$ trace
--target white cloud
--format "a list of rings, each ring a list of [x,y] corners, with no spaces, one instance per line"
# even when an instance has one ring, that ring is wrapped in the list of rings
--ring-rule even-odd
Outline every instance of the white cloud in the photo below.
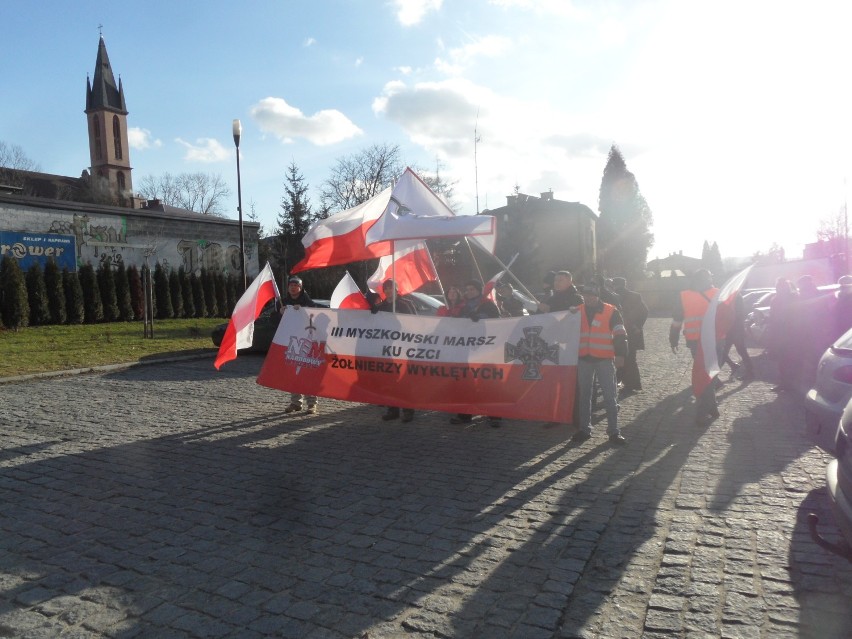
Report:
[[[492,58],[501,56],[513,46],[510,38],[494,35],[490,35],[478,39],[462,47],[453,48],[448,51],[448,59],[440,58],[435,59],[435,65],[439,70],[448,75],[458,75],[468,66],[478,58],[483,57]]]
[[[266,97],[251,108],[250,113],[263,131],[273,134],[285,143],[292,143],[295,138],[303,138],[318,146],[331,145],[362,134],[361,130],[342,113],[332,109],[322,110],[308,117],[298,109],[289,105],[283,98]]]
[[[153,147],[158,148],[162,146],[161,140],[157,139],[152,139],[151,133],[149,130],[136,127],[132,127],[128,129],[128,140],[129,144],[132,149],[141,150],[147,149]]]
[[[403,26],[411,26],[419,23],[428,11],[439,11],[444,0],[393,0],[393,4],[396,8],[397,18]]]
[[[306,48],[313,46],[316,42],[316,39],[312,37],[307,37],[302,45]]]
[[[364,59],[362,55],[361,57],[356,58],[354,65],[356,67],[360,67],[362,64]]]
[[[401,81],[388,83],[380,96],[373,101],[373,112],[399,125],[414,143],[440,158],[459,181],[459,195],[472,203],[477,180],[481,193],[499,194],[498,201],[489,202],[491,207],[503,205],[503,196],[510,192],[513,185],[518,184],[524,192],[535,193],[553,189],[559,199],[580,201],[596,209],[596,192],[611,141],[588,130],[588,124],[533,98],[519,99],[506,96],[461,78],[454,78],[442,81],[408,85]],[[477,148],[477,175],[474,170],[474,130],[480,138]]]
[[[190,143],[180,138],[176,138],[176,142],[183,146],[186,150],[184,157],[184,161],[195,162],[210,163],[219,162],[228,159],[230,156],[229,152],[216,140],[211,138],[198,138],[195,144]]]

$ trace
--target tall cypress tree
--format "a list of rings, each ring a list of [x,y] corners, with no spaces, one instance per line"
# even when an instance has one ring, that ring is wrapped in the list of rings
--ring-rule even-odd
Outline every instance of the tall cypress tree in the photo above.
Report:
[[[181,282],[178,271],[172,269],[169,274],[169,288],[173,312],[173,316],[176,318],[184,318],[183,296]]]
[[[17,259],[8,254],[3,256],[2,262],[0,262],[0,299],[2,299],[2,319],[5,327],[16,330],[28,326],[30,313],[26,283],[24,275],[20,268]]]
[[[47,293],[51,324],[65,324],[67,319],[65,293],[63,283],[63,276],[59,269],[55,260],[51,256],[47,262],[44,273],[45,283]]]
[[[131,265],[127,270],[127,275],[130,292],[130,302],[133,314],[133,319],[140,320],[144,318],[144,294],[142,280],[139,270],[135,265]]]
[[[102,261],[98,268],[97,275],[103,310],[103,319],[107,322],[112,322],[119,319],[119,309],[114,276],[111,264],[107,261]]]
[[[224,275],[221,273],[214,273],[214,279],[216,294],[217,309],[220,317],[228,317],[228,310],[226,282]]]
[[[195,318],[195,308],[190,279],[186,272],[185,268],[182,265],[178,270],[178,274],[181,284],[181,290],[183,298],[183,316],[187,318]]]
[[[88,324],[97,323],[103,320],[103,310],[102,301],[98,285],[97,276],[95,270],[89,261],[80,267],[78,275],[83,294],[84,316],[84,321]]]
[[[206,304],[203,285],[199,276],[192,272],[189,277],[193,299],[193,303],[195,310],[195,317],[199,318],[203,318],[207,316],[206,311]]]
[[[30,326],[36,326],[46,325],[50,323],[50,313],[44,276],[40,263],[34,262],[26,274],[26,283],[28,295],[28,301],[30,309]]]
[[[212,273],[207,268],[202,268],[200,277],[202,287],[204,294],[206,317],[219,317],[215,284],[215,279]]]
[[[600,189],[599,200],[600,216],[597,229],[598,265],[608,276],[623,276],[633,281],[644,278],[648,251],[654,242],[651,228],[653,220],[650,208],[641,193],[635,177],[627,168],[623,157],[617,146],[613,145],[610,150]]]
[[[160,262],[157,262],[154,271],[154,290],[156,301],[156,317],[159,319],[170,319],[174,316],[169,287],[169,281],[166,273]]]
[[[123,261],[120,261],[114,275],[116,296],[118,305],[119,317],[120,321],[130,321],[134,319],[134,312],[131,300],[130,285],[128,276],[128,272],[124,265]]]
[[[65,303],[67,319],[68,324],[79,324],[83,323],[85,315],[82,289],[79,278],[77,273],[64,268],[62,273],[65,296]]]
[[[275,235],[271,248],[270,255],[274,271],[286,275],[292,267],[297,262],[304,256],[304,248],[301,243],[301,239],[309,228],[314,218],[309,201],[308,195],[309,187],[294,161],[288,166],[285,178],[285,187],[286,195],[282,197]]]

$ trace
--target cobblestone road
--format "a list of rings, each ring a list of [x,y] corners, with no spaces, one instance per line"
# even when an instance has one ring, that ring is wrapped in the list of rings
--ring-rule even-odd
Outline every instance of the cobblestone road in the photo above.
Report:
[[[817,511],[827,537],[839,541],[824,494],[824,470],[829,456],[807,439],[799,400],[770,392],[770,365],[757,358],[761,380],[745,386],[729,382],[722,391],[722,417],[704,430],[693,425],[688,352],[672,355],[666,342],[667,320],[649,320],[648,349],[641,357],[646,391],[621,401],[626,449],[609,448],[601,422],[592,441],[570,449],[567,428],[507,420],[498,430],[478,421],[468,426],[451,426],[443,413],[419,413],[412,424],[382,423],[378,407],[322,400],[318,416],[284,415],[287,395],[255,385],[261,359],[246,355],[217,373],[209,359],[152,365],[113,372],[0,385],[0,637],[306,638],[465,637],[502,638],[737,637],[843,639],[852,636],[851,565],[812,543],[805,515]]]

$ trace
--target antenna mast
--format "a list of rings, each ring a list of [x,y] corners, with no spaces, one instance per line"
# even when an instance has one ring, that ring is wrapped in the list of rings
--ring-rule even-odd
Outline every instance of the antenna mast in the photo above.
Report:
[[[477,147],[477,144],[481,141],[481,137],[477,134],[478,126],[478,121],[479,111],[477,111],[477,115],[476,119],[474,135],[474,150],[475,172],[476,205],[476,214],[478,215],[480,211],[479,208],[478,177]]]

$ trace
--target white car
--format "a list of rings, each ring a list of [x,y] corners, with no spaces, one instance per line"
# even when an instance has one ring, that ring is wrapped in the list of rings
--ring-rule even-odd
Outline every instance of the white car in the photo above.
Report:
[[[825,449],[830,450],[835,446],[834,437],[843,411],[852,398],[852,328],[825,351],[819,362],[816,380],[813,388],[807,393],[805,401],[805,415],[807,431]]]

